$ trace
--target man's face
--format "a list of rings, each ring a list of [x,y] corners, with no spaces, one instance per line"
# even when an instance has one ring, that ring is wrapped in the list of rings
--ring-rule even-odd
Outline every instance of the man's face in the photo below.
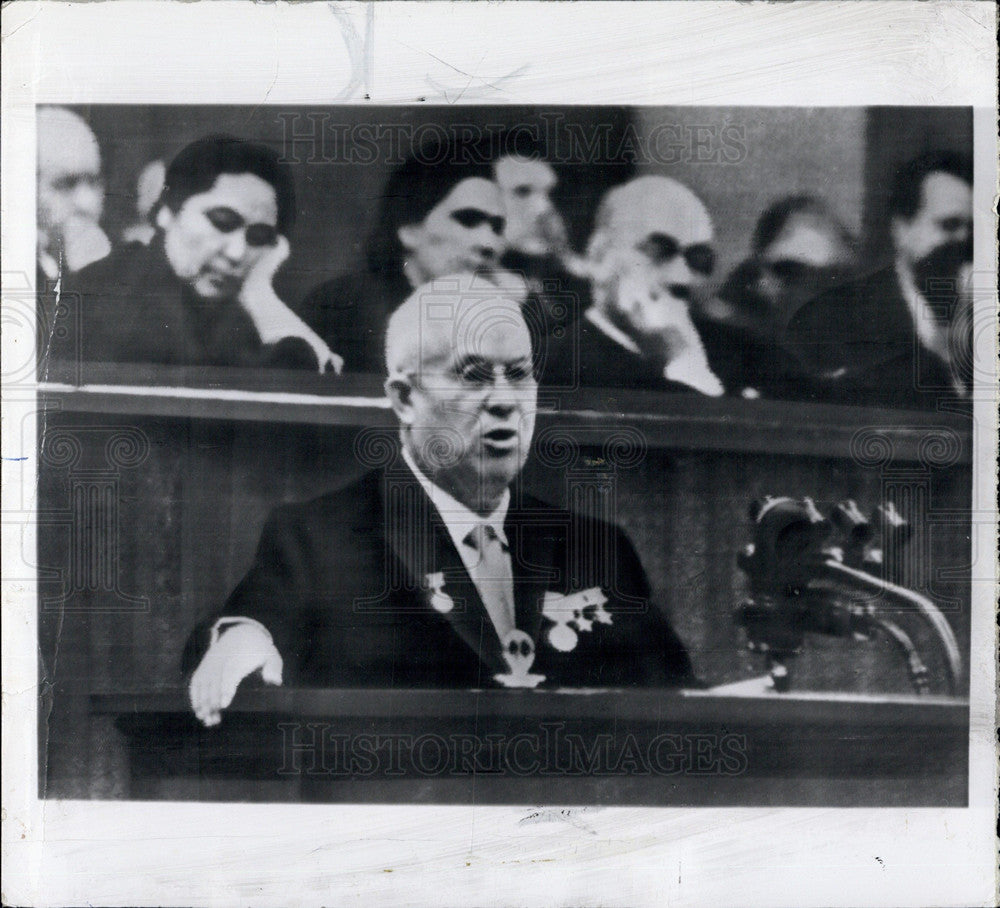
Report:
[[[396,408],[408,433],[413,457],[434,482],[475,511],[489,511],[503,490],[517,477],[526,462],[534,429],[537,384],[532,372],[530,337],[516,303],[496,309],[485,299],[474,317],[426,327],[420,340],[421,360],[417,373],[411,376],[407,405]]]
[[[68,117],[39,127],[38,169],[37,180],[37,210],[38,226],[45,248],[61,244],[67,231],[81,225],[97,224],[102,214],[104,198],[104,186],[100,170],[100,156],[96,140],[83,122],[76,123]]]
[[[252,174],[220,174],[210,190],[187,197],[175,213],[164,205],[157,213],[157,222],[163,231],[166,256],[177,277],[191,288],[197,296],[207,301],[236,298],[250,270],[277,241],[276,227],[278,214],[276,194],[271,184]]]
[[[536,257],[559,252],[566,246],[565,226],[550,197],[558,181],[553,168],[546,162],[519,157],[505,157],[495,164],[495,173],[506,215],[505,238],[509,247]]]
[[[711,227],[707,220],[699,218],[668,217],[661,223],[648,223],[641,229],[619,232],[610,239],[610,245],[600,262],[605,304],[609,316],[628,332],[640,335],[655,335],[676,322],[678,310],[686,308],[697,290],[706,282],[714,266]]]
[[[820,292],[846,279],[852,259],[852,253],[833,224],[812,214],[804,213],[791,216],[777,236],[758,255],[756,261],[756,274],[750,289],[772,316],[782,321],[790,319],[801,306]]]
[[[504,214],[499,192],[495,184],[482,178],[469,178],[459,182],[425,217],[421,223],[401,227],[398,236],[404,248],[412,282],[416,285],[450,274],[493,268],[504,250],[503,234]]]
[[[919,284],[925,281],[953,279],[961,265],[971,260],[972,222],[972,188],[966,181],[947,173],[935,172],[925,178],[922,189],[922,204],[911,219],[895,218],[892,233],[897,252],[905,264],[912,268]]]

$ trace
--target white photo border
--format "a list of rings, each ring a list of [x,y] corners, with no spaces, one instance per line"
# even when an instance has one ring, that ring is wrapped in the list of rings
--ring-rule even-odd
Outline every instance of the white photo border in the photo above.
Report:
[[[3,803],[4,903],[22,905],[597,904],[606,905],[987,905],[996,898],[996,688],[995,563],[976,566],[972,608],[970,807],[963,809],[766,809],[582,808],[566,811],[516,807],[273,805],[52,801],[37,800],[36,587],[26,582],[3,582]],[[831,105],[955,105],[975,108],[975,271],[993,280],[976,298],[983,307],[996,306],[996,10],[991,2],[737,2],[601,3],[269,3],[126,0],[95,3],[29,2],[9,3],[3,11],[3,290],[16,298],[18,276],[34,274],[34,106],[39,103],[393,104],[492,103]],[[35,393],[22,383],[3,397],[3,544],[5,567],[13,551],[34,551]],[[977,401],[974,494],[974,552],[996,554],[996,406],[988,397]],[[32,329],[4,320],[3,362],[16,361]],[[978,357],[995,364],[994,338],[982,336]]]

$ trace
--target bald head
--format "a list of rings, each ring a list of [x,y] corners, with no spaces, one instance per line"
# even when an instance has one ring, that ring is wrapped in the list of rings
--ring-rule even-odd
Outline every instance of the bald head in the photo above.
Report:
[[[703,203],[691,190],[677,181],[666,177],[651,175],[637,178],[610,190],[603,198],[596,215],[594,238],[614,234],[623,242],[636,242],[651,233],[660,233],[672,237],[684,246],[694,243],[707,243],[712,240],[713,232],[711,218]]]
[[[97,225],[103,210],[104,190],[101,174],[101,160],[97,140],[85,121],[72,111],[58,107],[39,107],[37,114],[37,211],[40,248],[50,252],[65,251],[72,270],[87,263],[84,259],[96,254],[102,236]]]
[[[691,190],[675,180],[660,176],[642,176],[610,190],[600,204],[588,251],[595,306],[622,330],[636,339],[656,335],[676,320],[678,311],[684,310],[714,268],[713,231],[711,219],[705,206]]]
[[[49,167],[62,166],[70,162],[81,166],[92,165],[95,173],[99,172],[100,156],[97,140],[87,123],[77,114],[65,108],[44,106],[37,109],[37,137],[39,166]]]

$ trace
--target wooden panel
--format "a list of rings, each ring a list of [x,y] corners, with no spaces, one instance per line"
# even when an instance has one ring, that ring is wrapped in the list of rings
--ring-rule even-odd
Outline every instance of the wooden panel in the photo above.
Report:
[[[707,398],[701,395],[595,389],[554,392],[543,389],[539,395],[539,422],[535,440],[557,445],[563,437],[576,445],[603,445],[609,442],[646,448],[705,450],[833,457],[883,465],[882,461],[933,461],[946,450],[950,463],[971,463],[971,419],[959,413],[925,413],[778,401]],[[396,424],[382,392],[383,379],[373,375],[329,377],[308,374],[220,369],[51,363],[48,369],[49,380],[39,385],[43,405],[65,412],[124,414],[231,421],[390,428]]]

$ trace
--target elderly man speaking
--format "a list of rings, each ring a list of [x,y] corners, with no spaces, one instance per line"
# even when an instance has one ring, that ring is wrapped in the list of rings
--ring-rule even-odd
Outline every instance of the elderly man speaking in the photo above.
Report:
[[[190,639],[185,662],[194,669],[189,688],[192,709],[205,725],[215,725],[244,677],[260,669],[265,682],[306,686],[395,687],[672,686],[695,683],[686,649],[650,597],[649,584],[631,543],[616,526],[549,506],[525,493],[518,482],[533,436],[537,390],[529,334],[521,313],[519,294],[470,275],[458,275],[420,286],[394,313],[387,328],[387,392],[400,424],[401,449],[394,462],[344,489],[306,503],[278,508],[266,525],[253,566],[229,599],[222,616],[204,623]]]

